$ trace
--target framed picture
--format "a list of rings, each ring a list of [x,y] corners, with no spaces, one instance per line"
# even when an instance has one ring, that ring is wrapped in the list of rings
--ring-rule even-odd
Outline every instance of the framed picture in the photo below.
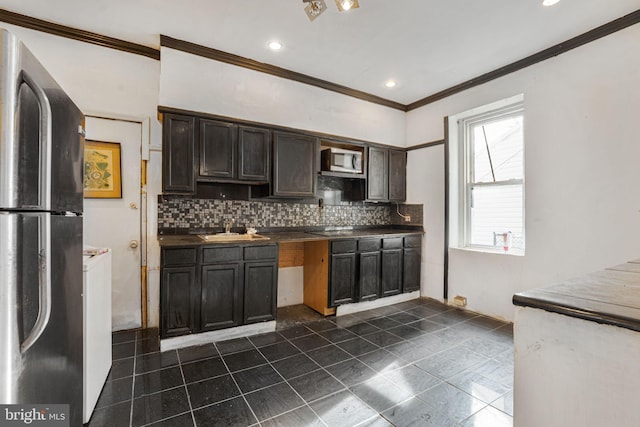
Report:
[[[84,198],[122,198],[121,175],[121,147],[120,143],[105,142],[86,140],[84,147]]]

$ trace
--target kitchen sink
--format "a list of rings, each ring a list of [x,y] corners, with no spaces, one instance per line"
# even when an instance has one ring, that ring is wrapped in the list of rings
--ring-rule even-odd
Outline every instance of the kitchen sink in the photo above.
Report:
[[[249,234],[227,233],[217,233],[219,234],[199,235],[197,236],[204,241],[211,242],[219,242],[242,241],[268,240],[269,240],[269,237],[263,236],[256,234]]]

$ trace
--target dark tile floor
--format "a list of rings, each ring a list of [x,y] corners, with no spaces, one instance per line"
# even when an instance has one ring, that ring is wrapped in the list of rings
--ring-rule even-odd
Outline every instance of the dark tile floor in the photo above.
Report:
[[[301,307],[279,311],[277,332],[158,353],[157,330],[129,331],[113,333],[113,366],[89,425],[93,427],[142,426],[330,426],[481,426],[496,427],[512,425],[513,341],[511,325],[451,308],[432,300],[420,299],[346,316],[322,318]]]

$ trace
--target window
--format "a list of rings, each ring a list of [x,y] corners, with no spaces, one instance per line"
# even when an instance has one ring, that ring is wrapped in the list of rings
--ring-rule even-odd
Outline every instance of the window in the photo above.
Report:
[[[523,117],[524,109],[522,96],[513,98],[460,114],[452,118],[456,121],[449,124],[456,128],[455,139],[450,138],[450,161],[457,163],[450,165],[450,174],[456,174],[456,186],[450,186],[450,190],[455,193],[456,205],[455,222],[449,222],[454,228],[456,223],[458,227],[453,234],[455,238],[449,240],[461,247],[490,250],[506,251],[512,253],[523,253],[525,246],[524,221],[524,154]]]

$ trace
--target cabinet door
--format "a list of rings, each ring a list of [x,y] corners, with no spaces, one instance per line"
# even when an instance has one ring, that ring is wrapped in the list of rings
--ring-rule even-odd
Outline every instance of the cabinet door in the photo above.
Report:
[[[161,292],[161,337],[168,337],[187,334],[195,332],[194,317],[194,293],[196,277],[194,265],[189,267],[167,267],[162,269]]]
[[[333,307],[342,304],[354,302],[355,298],[356,262],[356,253],[343,253],[341,254],[331,254],[331,260],[330,273],[329,304]]]
[[[277,296],[277,263],[269,261],[267,262],[246,262],[244,270],[244,323],[252,323],[264,321],[275,320]]]
[[[281,133],[274,133],[274,148],[273,195],[284,197],[313,197],[315,193],[315,181],[316,183],[318,141],[316,138],[300,135]]]
[[[172,193],[184,193],[191,194],[195,193],[194,157],[195,143],[195,118],[191,117],[171,114],[164,114],[163,119],[163,192]]]
[[[270,154],[271,150],[270,131],[264,129],[239,126],[238,153],[238,179],[246,181],[269,182],[270,172]]]
[[[366,301],[375,299],[380,296],[380,262],[381,258],[380,251],[376,251],[374,252],[364,252],[359,254],[359,278],[358,282],[359,288],[359,301]]]
[[[393,249],[391,250],[384,250],[381,252],[382,256],[381,276],[382,280],[382,296],[388,296],[397,294],[402,292],[403,249]]]
[[[367,187],[367,199],[370,200],[384,201],[388,200],[388,156],[389,150],[372,147],[368,148],[368,164]]]
[[[403,256],[403,281],[404,279],[403,288],[403,292],[412,292],[420,289],[421,249],[419,248],[405,248]]]
[[[241,269],[242,263],[232,263],[234,264],[206,265],[202,267],[200,302],[200,331],[212,330],[241,325],[242,317],[242,284]]]
[[[406,152],[395,150],[389,150],[389,165],[388,199],[391,201],[406,201]]]
[[[238,129],[236,125],[224,122],[202,119],[200,119],[199,134],[199,176],[205,178],[209,177],[214,178],[234,179],[236,176],[235,168],[236,162],[236,144]]]

